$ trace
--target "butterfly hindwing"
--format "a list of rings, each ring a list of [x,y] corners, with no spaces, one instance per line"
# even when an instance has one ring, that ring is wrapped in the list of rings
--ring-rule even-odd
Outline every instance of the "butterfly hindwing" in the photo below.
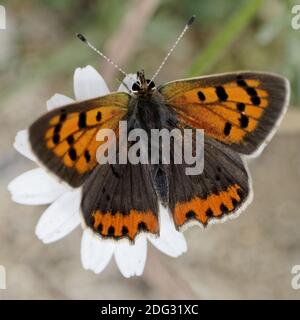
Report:
[[[116,130],[120,121],[127,113],[127,109],[130,98],[128,94],[118,92],[101,97],[72,104],[58,108],[46,114],[33,123],[29,130],[29,135],[31,146],[41,163],[60,178],[74,187],[80,186],[97,164],[96,153],[97,149],[102,142],[96,140],[96,136],[99,129],[106,128]]]
[[[167,105],[175,109],[179,121],[188,126],[195,128],[204,129],[206,134],[228,145],[234,150],[240,153],[249,155],[255,153],[271,136],[274,131],[274,128],[282,117],[287,106],[289,95],[289,84],[286,79],[276,75],[264,73],[252,72],[239,72],[176,81],[165,84],[158,89],[163,95]]]
[[[151,166],[138,164],[134,165],[129,163],[116,165],[110,164],[105,164],[97,167],[84,184],[82,194],[82,202],[81,207],[86,225],[97,234],[104,238],[109,238],[117,240],[122,238],[126,238],[133,242],[136,236],[141,232],[156,234],[159,232],[158,217],[158,205],[156,193],[152,179]]]
[[[230,217],[240,209],[245,207],[251,200],[251,187],[247,170],[244,163],[239,154],[230,149],[225,145],[209,137],[205,137],[204,146],[204,171],[199,175],[185,175],[185,165],[181,165],[171,164],[169,170],[169,205],[176,227],[180,228],[191,222],[199,222],[203,227],[214,221],[219,220],[225,217]]]

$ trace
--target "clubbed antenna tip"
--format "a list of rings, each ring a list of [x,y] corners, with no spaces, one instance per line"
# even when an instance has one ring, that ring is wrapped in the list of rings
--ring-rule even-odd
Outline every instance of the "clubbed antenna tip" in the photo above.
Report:
[[[194,14],[193,16],[190,16],[192,17],[188,20],[187,25],[190,26],[192,25],[196,17]]]
[[[90,48],[94,51],[104,59],[112,65],[123,74],[126,76],[127,76],[127,73],[115,63],[109,58],[105,55],[99,50],[92,45],[85,36],[84,37],[81,33],[77,33],[76,36],[84,43]]]
[[[78,33],[76,35],[81,41],[86,43],[87,41],[87,40],[82,34]]]

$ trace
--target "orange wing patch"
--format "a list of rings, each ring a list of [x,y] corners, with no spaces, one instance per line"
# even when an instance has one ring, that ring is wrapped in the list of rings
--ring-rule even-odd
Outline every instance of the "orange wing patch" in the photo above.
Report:
[[[112,129],[117,133],[119,121],[126,116],[130,98],[129,94],[118,92],[101,97],[72,104],[56,109],[46,114],[36,121],[30,128],[30,140],[32,148],[41,162],[61,178],[69,183],[73,186],[79,186],[82,182],[86,174],[90,172],[97,164],[96,155],[97,148],[105,141],[96,141],[97,132],[101,129]]]
[[[104,213],[98,210],[92,213],[93,224],[93,228],[95,232],[106,238],[109,237],[116,239],[126,237],[133,241],[137,234],[142,231],[157,234],[159,229],[158,224],[157,216],[150,210],[146,211],[139,211],[132,209],[128,214],[124,214],[119,212],[114,213],[108,212]]]
[[[241,79],[219,85],[202,87],[194,83],[185,82],[171,83],[161,90],[168,104],[172,105],[176,109],[179,119],[188,126],[204,129],[209,135],[221,141],[228,143],[240,143],[248,133],[255,131],[265,108],[268,106],[268,92],[260,87],[260,80]]]
[[[52,150],[57,157],[61,157],[65,166],[69,167],[73,167],[80,173],[84,173],[92,169],[96,164],[96,153],[97,149],[103,141],[97,141],[96,136],[99,129],[106,128],[117,130],[119,121],[126,113],[126,111],[119,108],[109,107],[103,107],[88,111],[74,112],[66,115],[57,122],[59,118],[58,115],[51,119],[48,124],[52,125],[45,133],[46,144],[48,149]]]
[[[240,185],[235,184],[230,186],[224,191],[217,194],[211,194],[205,199],[198,197],[194,197],[191,201],[187,202],[180,202],[176,204],[173,213],[174,221],[176,226],[179,227],[183,226],[184,224],[192,219],[194,219],[198,221],[205,226],[206,226],[209,219],[214,218],[219,218],[226,214],[233,212],[243,199],[239,193]]]

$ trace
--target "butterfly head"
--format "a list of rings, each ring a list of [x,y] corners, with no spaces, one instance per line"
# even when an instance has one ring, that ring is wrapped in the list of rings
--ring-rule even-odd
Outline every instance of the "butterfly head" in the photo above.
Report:
[[[131,88],[128,88],[124,82],[123,84],[127,89],[137,95],[150,96],[156,89],[153,79],[155,79],[173,51],[180,41],[186,32],[195,20],[195,15],[193,15],[187,22],[184,28],[165,57],[164,59],[150,80],[145,78],[144,70],[137,72],[137,81],[134,82]],[[112,65],[127,78],[128,74],[118,65],[91,44],[86,37],[79,33],[78,32],[77,37],[90,48],[103,58]]]
[[[148,94],[154,91],[155,90],[155,86],[154,82],[150,80],[145,78],[144,70],[137,72],[137,81],[133,83],[131,90],[136,94]]]

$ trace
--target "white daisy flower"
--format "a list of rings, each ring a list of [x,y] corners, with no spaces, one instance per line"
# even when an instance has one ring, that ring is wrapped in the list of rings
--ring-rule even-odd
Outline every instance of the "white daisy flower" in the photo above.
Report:
[[[42,167],[40,167],[24,173],[14,179],[8,186],[13,201],[21,204],[32,205],[41,205],[50,204],[42,215],[36,227],[36,236],[45,243],[49,243],[59,240],[68,234],[81,224],[82,219],[80,210],[81,194],[81,188],[74,189],[59,180]],[[117,242],[93,236],[91,230],[84,229],[81,244],[81,259],[84,268],[99,273],[107,266],[113,255],[120,270],[124,277],[139,276],[143,273],[147,254],[147,239],[158,249],[171,257],[176,257],[188,250],[184,236],[176,230],[167,210],[160,205],[159,217],[160,221],[160,236],[155,238],[145,234],[139,235],[134,245],[126,241]],[[76,68],[74,75],[74,92],[76,100],[84,100],[108,94],[109,90],[102,76],[91,65],[84,68]],[[37,160],[30,147],[27,130],[23,130],[17,133],[14,144],[15,149],[24,156],[37,163]],[[48,111],[75,101],[73,99],[61,94],[56,94],[46,102]],[[129,75],[123,81],[130,89],[137,75]],[[121,85],[118,91],[127,91],[126,86]]]

